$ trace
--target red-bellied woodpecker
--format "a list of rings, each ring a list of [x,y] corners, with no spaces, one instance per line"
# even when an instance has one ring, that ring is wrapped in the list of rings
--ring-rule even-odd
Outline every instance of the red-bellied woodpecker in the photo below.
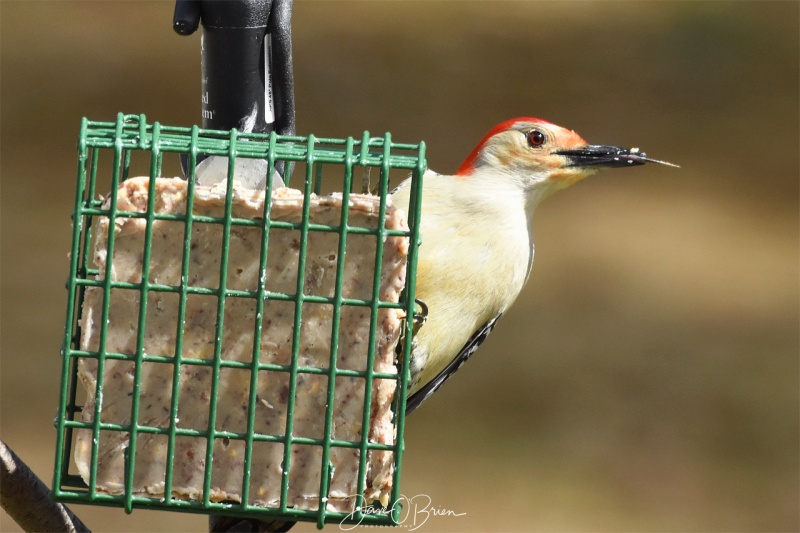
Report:
[[[530,273],[534,255],[532,220],[534,209],[544,198],[583,179],[603,168],[634,166],[650,162],[673,165],[648,158],[639,150],[600,145],[589,145],[575,132],[536,118],[517,118],[499,124],[487,134],[452,177],[429,171],[424,176],[422,200],[421,231],[423,244],[420,248],[417,279],[417,298],[426,305],[428,313],[425,323],[418,331],[412,348],[411,383],[407,412],[411,412],[441,386],[474,352],[518,296]],[[411,182],[405,181],[391,194],[395,205],[408,209]]]
[[[474,353],[498,320],[517,298],[529,275],[533,260],[532,216],[537,204],[552,193],[567,187],[604,168],[631,166],[652,162],[676,166],[649,158],[636,148],[628,149],[613,146],[589,145],[575,132],[536,118],[518,118],[501,123],[489,132],[451,177],[430,171],[425,174],[423,183],[421,229],[423,243],[419,250],[416,296],[427,308],[426,320],[415,336],[410,364],[412,381],[406,412],[411,412],[433,393]],[[391,193],[394,204],[408,210],[411,185],[407,180]],[[258,525],[260,531],[289,531],[293,522],[269,522]]]

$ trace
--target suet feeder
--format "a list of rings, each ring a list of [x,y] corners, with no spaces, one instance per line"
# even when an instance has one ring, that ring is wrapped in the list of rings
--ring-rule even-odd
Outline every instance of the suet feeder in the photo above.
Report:
[[[422,178],[426,168],[425,143],[395,143],[390,134],[339,139],[294,135],[292,103],[283,127],[248,128],[176,127],[147,122],[146,116],[119,114],[114,122],[81,121],[59,408],[56,419],[57,445],[53,494],[59,501],[123,507],[127,512],[142,508],[282,520],[385,525],[398,524],[405,412],[416,304],[414,299]],[[414,192],[408,214],[393,208],[389,195],[391,181],[411,175]],[[203,184],[198,178],[198,163],[215,156],[227,169],[219,183]],[[263,189],[243,186],[237,175],[241,168],[257,168]],[[375,195],[357,194],[363,176],[376,177]],[[185,178],[163,178],[165,168],[185,168]]]

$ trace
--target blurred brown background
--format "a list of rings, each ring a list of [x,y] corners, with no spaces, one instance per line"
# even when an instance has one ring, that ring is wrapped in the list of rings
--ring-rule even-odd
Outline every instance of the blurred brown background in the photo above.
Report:
[[[467,515],[430,518],[421,531],[798,531],[798,164],[800,5],[796,2],[297,2],[293,22],[299,132],[337,137],[391,131],[396,140],[428,141],[430,168],[451,173],[486,131],[504,118],[536,115],[577,130],[590,142],[638,146],[651,155],[683,165],[680,170],[652,165],[603,174],[547,201],[537,213],[537,259],[525,292],[474,359],[409,421],[403,493],[430,496],[434,506]],[[50,484],[56,435],[52,423],[57,401],[77,135],[81,116],[111,121],[117,112],[143,113],[168,125],[190,125],[200,121],[199,37],[180,38],[171,31],[172,2],[24,2],[0,1],[2,69],[2,438]],[[96,531],[203,531],[207,526],[202,516],[77,506],[73,509]],[[18,530],[6,515],[0,515],[2,531]]]

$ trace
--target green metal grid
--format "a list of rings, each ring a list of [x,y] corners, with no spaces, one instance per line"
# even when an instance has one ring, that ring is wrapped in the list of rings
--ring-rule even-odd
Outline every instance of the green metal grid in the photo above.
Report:
[[[320,528],[327,522],[396,525],[400,517],[400,480],[411,341],[404,343],[397,374],[373,371],[379,308],[401,308],[408,317],[415,314],[414,302],[422,179],[426,167],[425,144],[394,144],[389,133],[379,137],[337,139],[219,131],[148,124],[144,115],[120,115],[115,122],[82,121],[78,149],[78,166],[64,342],[62,350],[62,381],[56,421],[57,440],[53,496],[60,501],[122,507],[130,513],[133,507],[273,519],[312,521]],[[303,294],[305,276],[298,275],[295,295],[268,291],[261,275],[256,292],[226,289],[230,229],[235,225],[261,227],[260,270],[266,269],[270,228],[287,228],[301,231],[299,273],[303,273],[309,232],[336,232],[339,236],[335,295],[331,298]],[[101,398],[106,360],[128,360],[135,363],[133,391],[139,390],[144,362],[174,364],[169,428],[145,426],[138,422],[139,397],[133,394],[130,425],[103,423],[100,418],[101,402],[97,400],[92,423],[79,420],[77,361],[81,358],[97,359],[97,397]],[[252,220],[232,217],[233,171],[237,156],[268,160],[268,176],[272,175],[277,161],[306,163],[302,188],[306,199],[301,223],[270,220],[271,202],[265,202],[263,218]],[[395,439],[393,446],[368,442],[368,431],[363,429],[360,443],[331,438],[336,376],[363,377],[366,383],[361,428],[368,428],[373,378],[397,381],[393,403]],[[329,456],[332,446],[359,449],[358,495],[365,489],[368,450],[391,450],[394,469],[390,501],[384,512],[378,513],[362,499],[355,513],[332,512],[325,509],[332,474]],[[92,220],[106,216],[112,229],[117,218],[145,218],[146,224],[141,283],[111,282],[115,232],[108,231],[106,272],[90,266]],[[176,220],[185,223],[181,283],[177,286],[149,283],[149,266],[154,220]],[[285,445],[280,507],[261,507],[249,503],[250,467],[254,442],[275,442]],[[181,365],[204,365],[213,368],[208,428],[204,431],[176,427]],[[222,256],[218,289],[187,286],[192,223],[222,224]],[[218,297],[214,358],[210,360],[186,357],[183,353],[185,306],[188,294],[210,294]],[[285,365],[260,363],[259,358],[264,302],[269,299],[295,302],[291,364]],[[177,334],[174,357],[150,355],[143,351],[148,292],[170,292],[179,294]],[[254,433],[257,375],[265,369],[289,374],[287,418],[284,436]],[[114,191],[130,176],[132,155],[149,153],[149,182],[148,203],[145,213],[118,210],[116,194],[111,194],[106,209],[98,187],[100,153],[113,151],[108,191]],[[210,502],[214,439],[240,439],[246,444],[241,503]],[[333,304],[331,351],[328,369],[299,366],[299,335],[304,303]],[[217,390],[221,368],[244,368],[251,371],[247,432],[241,433],[216,428]],[[327,375],[328,383],[324,433],[321,439],[293,436],[295,390],[299,373]],[[347,235],[376,234],[375,273],[371,300],[344,298],[341,290]],[[171,495],[175,439],[179,436],[207,438],[202,500],[178,500]],[[223,322],[226,298],[255,298],[254,342],[252,362],[228,361],[221,358]],[[316,510],[295,509],[287,505],[292,445],[321,446],[320,504]],[[200,155],[225,155],[229,160],[224,217],[193,215],[195,166]],[[133,494],[137,435],[150,433],[168,436],[168,454],[163,498]],[[140,290],[136,354],[113,353],[105,350],[111,288]],[[339,317],[343,306],[364,306],[370,309],[369,351],[365,372],[337,368]],[[154,213],[154,178],[161,176],[164,153],[186,154],[189,170],[186,215]],[[98,438],[101,430],[129,433],[125,459],[125,492],[119,496],[97,491]],[[355,167],[380,168],[378,229],[374,230],[348,226],[349,202]],[[405,289],[399,304],[379,300],[380,270],[384,239],[391,234],[410,239]],[[343,168],[341,225],[311,224],[309,195],[322,189],[323,169],[333,166]],[[409,171],[413,181],[407,231],[389,230],[383,226],[392,168]],[[94,286],[104,291],[98,352],[81,350],[79,320],[85,289]],[[69,470],[73,460],[73,432],[77,429],[91,429],[93,436],[89,485]],[[405,339],[413,337],[413,321],[405,320],[402,334]],[[269,179],[266,197],[270,199],[273,185]]]

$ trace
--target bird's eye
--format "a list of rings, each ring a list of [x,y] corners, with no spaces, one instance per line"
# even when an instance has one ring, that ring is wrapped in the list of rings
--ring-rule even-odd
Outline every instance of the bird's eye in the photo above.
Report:
[[[538,130],[532,130],[527,133],[527,138],[528,142],[531,146],[536,147],[542,146],[546,142],[546,138],[545,134]]]

